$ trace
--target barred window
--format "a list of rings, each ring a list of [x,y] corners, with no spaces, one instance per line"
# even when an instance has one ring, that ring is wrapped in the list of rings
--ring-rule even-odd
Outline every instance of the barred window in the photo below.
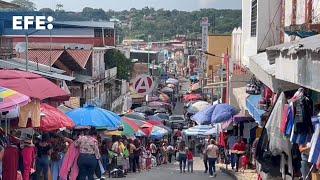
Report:
[[[257,0],[252,0],[251,5],[251,36],[254,37],[256,36],[257,19]]]

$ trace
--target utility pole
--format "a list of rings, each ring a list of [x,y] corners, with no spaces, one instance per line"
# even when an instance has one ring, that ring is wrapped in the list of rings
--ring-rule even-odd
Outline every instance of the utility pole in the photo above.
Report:
[[[148,35],[148,73],[150,76],[150,41],[151,35]]]

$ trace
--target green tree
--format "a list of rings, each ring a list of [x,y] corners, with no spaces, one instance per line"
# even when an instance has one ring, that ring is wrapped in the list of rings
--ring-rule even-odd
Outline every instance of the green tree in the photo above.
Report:
[[[117,50],[109,50],[105,55],[105,61],[106,69],[117,67],[117,77],[118,79],[122,79],[129,80],[130,79],[133,68],[133,64],[130,59],[126,58],[124,54]]]
[[[26,0],[12,0],[11,2],[20,6],[22,8],[18,8],[21,10],[30,11],[35,11],[36,9],[35,5],[32,1]]]

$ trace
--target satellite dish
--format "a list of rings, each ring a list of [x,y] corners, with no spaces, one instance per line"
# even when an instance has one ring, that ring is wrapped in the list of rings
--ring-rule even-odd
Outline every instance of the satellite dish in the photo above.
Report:
[[[17,52],[21,53],[26,51],[27,47],[27,46],[25,42],[20,42],[16,44],[15,47],[16,52]]]

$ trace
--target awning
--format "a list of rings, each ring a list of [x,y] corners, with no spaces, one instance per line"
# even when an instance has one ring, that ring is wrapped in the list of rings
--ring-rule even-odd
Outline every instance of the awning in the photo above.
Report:
[[[262,53],[260,53],[254,56],[251,56],[250,59],[249,69],[256,77],[258,79],[264,84],[270,88],[273,92],[277,92],[280,89],[284,90],[288,90],[297,89],[298,87],[292,83],[288,82],[278,79],[275,78],[275,74],[276,66],[275,64],[270,64],[266,52]]]
[[[246,107],[249,113],[258,124],[260,124],[262,120],[262,116],[266,111],[259,109],[258,104],[259,106],[259,101],[261,100],[262,96],[260,95],[251,95],[247,98],[246,103]]]

